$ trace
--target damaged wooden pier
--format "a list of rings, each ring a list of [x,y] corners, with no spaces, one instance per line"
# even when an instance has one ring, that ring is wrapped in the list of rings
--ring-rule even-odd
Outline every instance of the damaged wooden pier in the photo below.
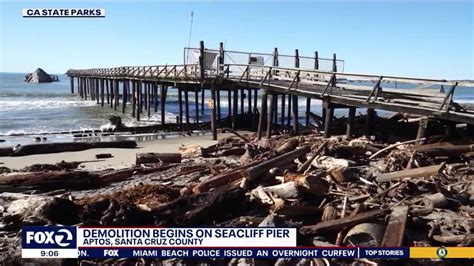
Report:
[[[334,109],[343,108],[348,110],[346,135],[350,137],[354,135],[353,126],[357,108],[367,108],[366,134],[370,135],[373,130],[376,110],[412,114],[421,116],[418,137],[423,137],[428,123],[435,120],[440,121],[445,125],[447,134],[452,133],[457,124],[474,125],[474,111],[457,103],[453,100],[456,87],[474,87],[474,83],[466,82],[448,81],[443,79],[429,79],[348,73],[341,72],[344,66],[344,61],[336,59],[336,53],[331,59],[320,58],[317,51],[312,57],[300,56],[297,49],[293,56],[279,55],[277,47],[271,54],[229,51],[225,50],[221,42],[219,49],[207,49],[201,40],[199,48],[184,48],[184,65],[128,66],[112,68],[80,69],[71,69],[66,72],[71,81],[71,92],[77,92],[82,98],[92,100],[103,106],[108,105],[116,111],[121,109],[124,114],[130,108],[131,115],[138,120],[145,115],[149,117],[152,112],[161,112],[161,130],[172,129],[179,130],[210,127],[216,140],[218,127],[231,127],[235,129],[241,124],[245,124],[247,128],[257,130],[259,140],[264,134],[270,138],[275,127],[287,127],[297,134],[302,126],[310,126],[313,119],[324,132],[325,137],[331,136]],[[176,118],[176,124],[166,121],[166,102],[171,90],[176,90],[178,97],[179,114]],[[312,100],[322,100],[322,116],[314,115],[311,104]],[[298,108],[302,99],[306,108],[303,116]],[[210,121],[206,121],[205,109],[210,112]],[[225,105],[222,97],[228,97]],[[236,123],[239,118],[242,122]]]

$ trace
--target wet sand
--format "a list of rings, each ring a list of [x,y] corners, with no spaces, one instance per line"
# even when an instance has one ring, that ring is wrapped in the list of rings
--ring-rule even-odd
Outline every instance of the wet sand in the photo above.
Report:
[[[17,170],[33,164],[54,164],[63,161],[71,162],[72,161],[96,161],[94,162],[86,162],[80,165],[80,168],[87,170],[101,170],[110,168],[119,169],[129,167],[135,164],[135,157],[137,153],[148,152],[156,152],[167,153],[178,152],[180,146],[187,145],[199,145],[204,148],[218,142],[212,140],[212,135],[202,135],[200,136],[189,136],[138,142],[136,149],[105,148],[99,149],[91,149],[83,151],[33,155],[18,157],[0,157],[0,166],[6,167]],[[114,157],[105,159],[97,160],[95,155],[100,153],[111,153]],[[222,133],[217,135],[219,139],[232,135],[229,133]]]

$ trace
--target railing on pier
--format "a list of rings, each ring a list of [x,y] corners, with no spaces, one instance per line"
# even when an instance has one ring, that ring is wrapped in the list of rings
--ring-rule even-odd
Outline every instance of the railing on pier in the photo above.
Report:
[[[310,93],[319,98],[326,96],[350,98],[372,102],[395,103],[440,111],[458,110],[463,108],[453,103],[455,89],[460,86],[469,87],[474,87],[474,83],[431,79],[372,75],[368,74],[344,73],[309,69],[243,64],[222,64],[221,77],[241,83],[280,89],[288,93],[295,91]],[[474,110],[469,112],[474,114]]]
[[[136,79],[189,79],[191,80],[199,78],[199,66],[187,64],[188,65],[167,65],[145,66],[127,66],[112,68],[75,69],[71,69],[66,72],[67,75],[72,76],[97,77],[99,78]]]

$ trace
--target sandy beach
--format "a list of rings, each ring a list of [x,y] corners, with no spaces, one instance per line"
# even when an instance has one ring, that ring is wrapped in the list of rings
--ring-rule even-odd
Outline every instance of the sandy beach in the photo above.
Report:
[[[67,152],[47,154],[33,155],[17,157],[0,157],[0,166],[6,167],[17,170],[33,164],[54,164],[63,161],[71,162],[72,161],[92,161],[83,163],[79,167],[85,170],[100,170],[112,168],[117,169],[132,167],[135,163],[135,157],[137,153],[152,152],[170,153],[179,151],[179,147],[185,145],[199,145],[204,148],[218,142],[212,140],[212,135],[201,135],[197,136],[175,137],[171,138],[147,141],[139,141],[136,149],[105,148],[101,149],[92,149],[74,152]],[[95,155],[100,153],[109,153],[114,156],[111,158],[97,160]],[[218,138],[223,138],[229,136],[229,133],[218,134]]]

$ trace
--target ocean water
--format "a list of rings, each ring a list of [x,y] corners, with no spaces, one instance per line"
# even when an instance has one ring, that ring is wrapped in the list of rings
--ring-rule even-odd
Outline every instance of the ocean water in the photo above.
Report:
[[[108,123],[108,117],[113,114],[120,115],[125,125],[146,125],[160,123],[160,114],[152,112],[152,116],[148,117],[144,111],[140,123],[130,116],[131,108],[127,108],[127,114],[122,114],[120,107],[116,113],[109,107],[102,107],[95,102],[82,100],[77,94],[70,94],[70,79],[64,75],[59,75],[59,82],[37,84],[24,82],[25,73],[0,73],[0,138],[7,142],[0,142],[0,146],[10,145],[16,143],[30,142],[37,136],[49,135],[50,141],[60,141],[65,138],[71,138],[71,134],[50,134],[61,132],[106,128]],[[178,111],[178,97],[175,90],[170,90],[168,95],[166,108],[167,112],[165,116],[167,122],[175,122]],[[456,89],[455,100],[461,103],[474,103],[474,88],[466,88],[460,87]],[[221,98],[221,109],[224,118],[227,113],[227,93],[223,92]],[[312,100],[312,112],[320,113],[320,101]],[[190,93],[190,114],[195,113],[193,104],[194,94]],[[299,102],[300,113],[305,113],[305,102],[302,98]],[[200,115],[200,120],[210,120],[210,110],[206,110],[205,115]],[[407,88],[400,85],[396,87],[402,89]],[[345,115],[345,112],[341,113],[335,115]],[[190,120],[194,121],[193,115]]]

